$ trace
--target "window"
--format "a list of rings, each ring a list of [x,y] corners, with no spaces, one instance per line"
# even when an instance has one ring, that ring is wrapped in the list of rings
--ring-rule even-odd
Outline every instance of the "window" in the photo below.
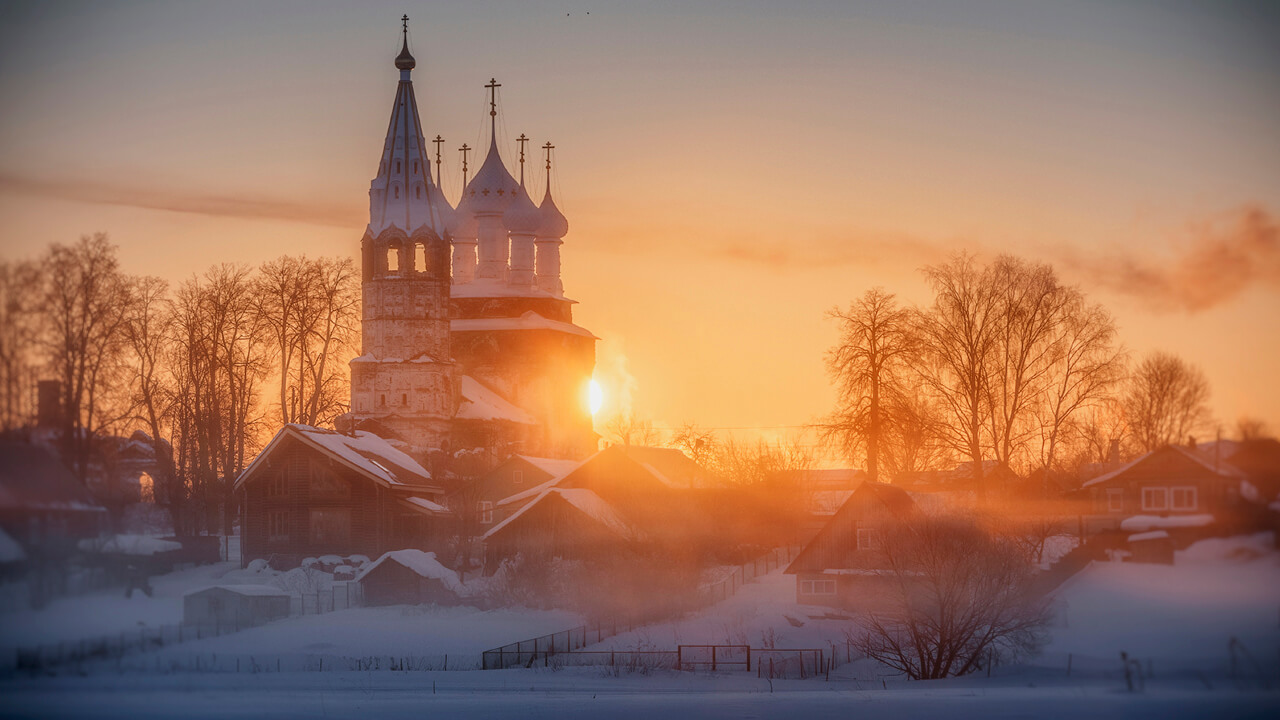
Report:
[[[379,406],[385,406],[386,404],[386,398],[385,394],[380,394],[379,399]]]
[[[401,170],[401,163],[398,159],[395,164],[395,172],[400,174]],[[397,196],[398,198],[398,193]]]
[[[422,187],[420,186],[416,186],[415,189],[416,199],[421,199],[422,197]]]
[[[310,540],[313,545],[320,546],[325,549],[339,549],[350,541],[351,514],[349,509],[311,509],[310,514]]]
[[[1123,512],[1123,489],[1117,488],[1111,488],[1106,491],[1107,512]]]
[[[398,185],[393,187],[394,198],[399,200],[400,194]]]
[[[413,173],[416,174],[418,173],[418,165],[419,167],[418,161],[415,160],[413,163],[412,170]],[[419,190],[420,192],[420,187]]]
[[[424,272],[428,270],[426,245],[421,243],[415,244],[415,266],[419,271]]]
[[[800,583],[800,593],[806,595],[836,595],[836,584],[835,580],[802,580]]]
[[[512,481],[514,485],[521,485],[523,481],[523,474],[522,470],[514,470],[512,473]]]
[[[879,549],[880,545],[879,541],[878,534],[875,528],[857,528],[857,549],[862,550],[872,550]]]
[[[493,503],[490,501],[479,501],[477,504],[477,510],[479,519],[479,523],[485,525],[492,524],[493,520]]]
[[[1198,495],[1197,488],[1192,486],[1185,486],[1171,488],[1171,509],[1176,510],[1196,510],[1198,505]]]
[[[287,495],[288,485],[287,478],[284,472],[281,471],[269,479],[266,493],[268,497],[281,497]]]
[[[1145,511],[1160,511],[1169,509],[1168,494],[1168,489],[1160,487],[1146,487],[1142,489],[1142,509]]]
[[[268,513],[268,541],[283,541],[288,540],[288,510],[276,510]]]
[[[387,249],[387,270],[390,272],[399,272],[399,259],[398,248],[392,247]]]

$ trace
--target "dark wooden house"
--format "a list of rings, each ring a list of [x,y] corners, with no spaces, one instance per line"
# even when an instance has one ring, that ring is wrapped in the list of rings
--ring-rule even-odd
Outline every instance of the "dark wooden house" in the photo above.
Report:
[[[410,549],[387,552],[362,570],[356,581],[360,585],[364,604],[369,606],[433,604],[440,605],[457,605],[460,601],[461,586],[456,573],[440,564],[433,553]]]
[[[862,610],[875,610],[884,606],[891,577],[886,574],[887,564],[881,549],[881,539],[891,526],[910,522],[917,511],[916,505],[908,494],[897,486],[863,481],[817,534],[800,552],[784,573],[796,575],[796,599],[800,604],[823,605]]]
[[[1080,521],[1086,534],[1133,528],[1135,523],[1124,524],[1126,520],[1138,516],[1184,519],[1169,523],[1168,528],[1180,524],[1185,527],[1192,516],[1206,516],[1215,524],[1229,526],[1236,522],[1240,507],[1240,489],[1246,474],[1221,459],[1215,459],[1193,448],[1177,445],[1169,445],[1148,453],[1117,469],[1087,481],[1077,493],[1079,499],[1084,500],[1086,511]],[[1146,522],[1143,529],[1157,528],[1161,523]]]
[[[242,512],[241,563],[264,557],[278,567],[293,567],[306,556],[361,554],[374,557],[393,549],[414,548],[428,550],[440,544],[448,523],[448,512],[443,505],[443,491],[434,483],[428,471],[412,458],[371,433],[359,431],[351,435],[294,424],[284,426],[236,481],[235,490],[240,495]]]
[[[451,507],[457,509],[463,506],[473,518],[477,536],[481,535],[509,515],[512,508],[510,504],[500,508],[498,504],[504,499],[565,475],[579,465],[581,461],[545,458],[522,455],[513,455],[504,462],[470,483],[460,486],[451,496]]]
[[[94,499],[84,484],[80,483],[53,453],[39,446],[16,440],[2,440],[0,444],[0,528],[23,548],[26,556],[33,559],[65,555],[75,552],[78,540],[96,537],[107,529],[107,512]]]

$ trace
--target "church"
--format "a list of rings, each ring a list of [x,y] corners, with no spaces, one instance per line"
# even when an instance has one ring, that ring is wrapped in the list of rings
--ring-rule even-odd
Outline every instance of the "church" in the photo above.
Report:
[[[524,174],[526,136],[520,135],[519,179],[506,168],[497,142],[497,81],[489,81],[489,147],[475,177],[467,177],[466,154],[463,161],[463,191],[455,207],[441,190],[440,135],[428,142],[411,80],[416,61],[409,49],[406,16],[401,51],[394,61],[399,77],[387,131],[369,192],[369,223],[360,243],[362,298],[361,355],[351,360],[350,411],[338,419],[336,431],[294,425],[284,426],[235,482],[242,509],[242,560],[348,552],[376,556],[389,549],[436,544],[450,513],[444,503],[448,488],[427,469],[467,453],[492,465],[516,454],[578,461],[596,450],[598,443],[587,402],[588,384],[594,368],[596,336],[572,321],[573,301],[565,296],[560,273],[560,251],[570,225],[551,195],[552,143],[543,145],[546,188],[539,203],[530,196]]]

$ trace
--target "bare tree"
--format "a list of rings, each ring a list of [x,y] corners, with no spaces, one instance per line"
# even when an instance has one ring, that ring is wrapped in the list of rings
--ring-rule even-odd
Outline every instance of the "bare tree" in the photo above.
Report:
[[[717,450],[718,440],[713,431],[704,429],[693,423],[686,423],[674,432],[670,441],[671,446],[681,450],[697,464],[703,467],[708,467]]]
[[[837,388],[837,408],[823,426],[824,435],[852,459],[864,450],[868,477],[873,482],[879,482],[882,450],[890,441],[890,432],[893,427],[892,411],[904,406],[904,375],[908,367],[909,356],[915,353],[917,344],[911,330],[911,316],[909,311],[898,306],[895,297],[881,288],[874,288],[852,303],[847,310],[833,309],[828,313],[840,326],[840,341],[827,353],[827,368]]]
[[[38,294],[40,286],[39,270],[33,262],[0,262],[0,429],[11,430],[26,424],[34,414],[32,399],[34,390],[33,380],[37,360],[34,350],[39,328]]]
[[[935,294],[932,306],[916,314],[916,332],[922,351],[912,359],[920,381],[938,407],[944,421],[938,425],[945,442],[973,463],[975,481],[980,494],[985,494],[983,463],[987,424],[991,406],[989,387],[992,357],[997,341],[999,299],[988,274],[976,265],[972,256],[960,255],[943,264],[924,268],[924,273]]]
[[[1064,431],[1073,420],[1086,410],[1097,407],[1108,398],[1124,375],[1124,353],[1117,345],[1115,323],[1107,311],[1099,305],[1090,305],[1078,291],[1072,291],[1061,322],[1057,329],[1051,368],[1040,406],[1042,449],[1041,464],[1047,477],[1053,471]]]
[[[629,447],[634,444],[640,446],[656,446],[662,444],[662,433],[654,427],[652,421],[639,418],[630,410],[613,416],[605,422],[604,428],[610,440],[625,447]]]
[[[117,418],[112,412],[109,394],[120,385],[113,381],[121,371],[126,348],[125,328],[130,311],[130,281],[120,270],[115,248],[103,232],[90,237],[86,236],[73,245],[52,244],[41,263],[45,280],[41,309],[43,317],[43,343],[51,368],[61,382],[63,458],[82,482],[86,479],[93,445],[99,431]]]
[[[1237,438],[1243,441],[1250,441],[1272,437],[1265,422],[1257,418],[1246,417],[1242,417],[1237,420],[1236,429]]]
[[[1202,372],[1176,355],[1163,352],[1154,352],[1145,357],[1131,375],[1124,398],[1124,407],[1129,428],[1142,450],[1151,451],[1164,445],[1180,442],[1207,425],[1209,418],[1207,403],[1209,396],[1209,383]]]
[[[1047,605],[1033,590],[1031,569],[1024,553],[1008,539],[986,533],[972,520],[921,515],[902,525],[886,529],[881,546],[890,582],[893,610],[870,614],[863,628],[850,632],[850,639],[863,654],[907,674],[911,679],[934,679],[963,675],[979,670],[994,658],[1011,658],[1035,651],[1042,643],[1042,630],[1049,620]]]

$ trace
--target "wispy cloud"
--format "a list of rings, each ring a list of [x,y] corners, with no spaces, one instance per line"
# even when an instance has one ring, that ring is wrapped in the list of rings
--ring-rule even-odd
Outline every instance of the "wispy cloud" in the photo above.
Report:
[[[891,260],[919,264],[926,264],[939,261],[955,250],[954,246],[905,235],[848,235],[833,237],[828,232],[827,237],[818,240],[762,241],[735,241],[725,243],[714,248],[714,254],[730,260],[764,265],[779,271],[814,269],[860,265],[872,265]],[[964,243],[973,250],[979,249],[972,243]]]
[[[0,173],[0,192],[31,195],[85,203],[113,205],[217,217],[285,221],[336,227],[359,227],[364,221],[358,209],[317,203],[305,203],[269,198],[228,195],[192,195],[153,189],[132,188],[87,181],[33,178]]]
[[[1131,250],[1095,257],[1083,257],[1073,252],[1061,252],[1061,264],[1091,281],[1114,292],[1137,298],[1153,310],[1168,312],[1181,311],[1191,313],[1203,311],[1229,301],[1254,285],[1280,290],[1280,229],[1274,216],[1264,207],[1246,206],[1222,221],[1194,226],[1188,243],[1170,260],[1160,261]]]

